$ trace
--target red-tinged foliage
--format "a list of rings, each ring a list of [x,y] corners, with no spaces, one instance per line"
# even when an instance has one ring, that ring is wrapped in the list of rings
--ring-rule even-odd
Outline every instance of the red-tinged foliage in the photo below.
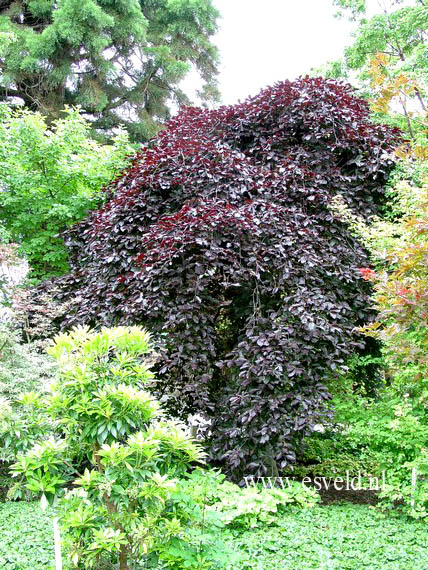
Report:
[[[388,249],[386,258],[389,263],[386,269],[377,273],[369,269],[363,270],[374,286],[373,300],[377,311],[377,320],[361,330],[366,334],[382,341],[384,346],[390,367],[399,383],[404,381],[404,387],[414,393],[423,392],[423,383],[428,377],[428,183],[418,189],[408,186],[408,191],[416,197],[412,212],[403,217],[397,229],[400,234],[400,241]]]
[[[115,185],[105,206],[74,227],[66,236],[71,256],[72,273],[59,281],[67,298],[75,301],[65,324],[81,322],[112,324],[142,323],[163,337],[156,389],[172,413],[182,416],[198,412],[212,421],[209,439],[210,456],[238,477],[251,473],[266,474],[274,460],[280,468],[294,461],[296,446],[326,414],[327,391],[322,382],[342,366],[346,357],[362,344],[353,329],[368,319],[367,296],[369,285],[359,278],[358,268],[367,265],[366,252],[343,225],[334,220],[327,206],[331,197],[339,191],[361,214],[373,214],[383,202],[383,185],[391,167],[390,150],[400,136],[394,130],[370,123],[367,104],[354,96],[350,87],[328,80],[307,78],[275,85],[243,103],[211,111],[186,107],[138,157]]]
[[[359,270],[362,278],[367,281],[373,280],[377,278],[377,275],[375,271],[369,268],[360,268]]]

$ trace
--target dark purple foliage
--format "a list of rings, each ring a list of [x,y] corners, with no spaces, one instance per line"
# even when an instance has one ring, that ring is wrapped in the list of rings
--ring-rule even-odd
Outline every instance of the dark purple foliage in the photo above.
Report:
[[[186,107],[151,144],[138,155],[130,169],[115,183],[106,205],[66,234],[73,271],[60,281],[66,296],[75,300],[65,323],[142,324],[153,331],[166,333],[157,376],[157,391],[164,396],[170,411],[181,416],[198,412],[213,420],[209,448],[212,460],[218,461],[236,477],[252,473],[265,474],[275,461],[280,468],[294,461],[296,447],[315,424],[325,417],[328,394],[324,384],[361,343],[353,329],[368,319],[367,283],[359,277],[358,268],[367,265],[366,251],[333,216],[326,205],[338,191],[362,215],[374,214],[383,201],[383,187],[392,163],[389,153],[399,137],[396,131],[370,122],[367,104],[353,95],[351,88],[330,80],[307,78],[275,85],[241,104],[212,111]]]

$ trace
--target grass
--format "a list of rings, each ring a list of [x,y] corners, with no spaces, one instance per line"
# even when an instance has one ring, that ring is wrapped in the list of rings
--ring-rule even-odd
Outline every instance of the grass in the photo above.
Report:
[[[226,543],[232,552],[240,552],[240,561],[230,565],[228,570],[359,570],[363,568],[389,570],[425,570],[428,566],[428,524],[390,516],[386,517],[366,505],[334,504],[291,512],[279,518],[276,526],[224,534]],[[5,570],[49,570],[53,562],[53,544],[51,520],[35,503],[0,503],[0,569]]]

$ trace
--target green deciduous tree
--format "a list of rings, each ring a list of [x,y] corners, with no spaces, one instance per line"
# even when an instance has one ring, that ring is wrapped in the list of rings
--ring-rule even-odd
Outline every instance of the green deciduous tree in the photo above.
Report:
[[[209,40],[216,30],[217,11],[210,0],[110,0],[26,0],[15,2],[6,0],[0,4],[0,32],[7,35],[7,41],[0,53],[0,98],[20,97],[31,110],[39,110],[51,118],[57,118],[64,105],[81,105],[91,118],[94,128],[108,133],[119,124],[126,124],[135,139],[146,139],[157,130],[158,122],[168,117],[170,100],[187,101],[179,85],[191,66],[198,71],[203,83],[201,94],[208,99],[217,97],[215,78],[217,61],[217,50]]]
[[[382,121],[388,121],[398,125],[407,131],[412,139],[418,139],[418,131],[427,127],[423,116],[427,111],[426,93],[428,77],[428,49],[427,44],[428,34],[428,3],[424,0],[414,0],[408,3],[401,0],[388,0],[379,5],[379,11],[369,18],[366,0],[334,0],[334,4],[339,7],[339,16],[347,16],[358,23],[353,42],[345,51],[343,60],[329,63],[320,70],[322,74],[331,77],[348,77],[357,74],[360,85],[372,100],[373,109]]]
[[[77,109],[68,108],[60,119],[53,122],[49,128],[43,115],[27,111],[14,112],[3,104],[0,109],[0,224],[3,224],[9,238],[20,245],[21,253],[26,256],[33,270],[32,274],[36,279],[63,273],[68,269],[66,249],[59,233],[81,218],[91,209],[99,205],[102,196],[101,190],[127,163],[127,157],[133,150],[124,131],[117,133],[112,145],[101,145],[89,137],[89,125]]]

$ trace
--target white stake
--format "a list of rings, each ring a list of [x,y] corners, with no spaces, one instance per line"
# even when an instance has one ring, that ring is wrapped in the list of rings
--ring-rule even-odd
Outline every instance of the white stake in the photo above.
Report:
[[[56,570],[62,570],[62,556],[61,552],[60,531],[59,526],[58,517],[54,516],[53,521],[54,538],[55,558],[55,566]]]

